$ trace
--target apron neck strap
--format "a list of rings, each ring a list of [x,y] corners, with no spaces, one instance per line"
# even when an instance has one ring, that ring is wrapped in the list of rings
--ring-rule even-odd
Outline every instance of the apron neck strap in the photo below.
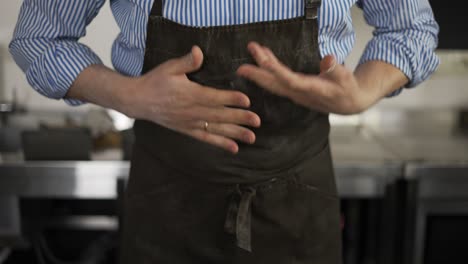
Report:
[[[318,8],[320,7],[322,0],[305,0],[305,12],[304,12],[306,20],[307,19],[313,19],[317,18],[318,14]]]
[[[163,15],[163,1],[165,0],[154,0],[153,6],[151,10],[150,16],[155,16],[162,17]]]

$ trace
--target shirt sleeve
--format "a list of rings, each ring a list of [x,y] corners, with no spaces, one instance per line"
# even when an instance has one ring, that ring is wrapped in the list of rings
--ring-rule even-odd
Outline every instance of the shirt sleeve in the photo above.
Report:
[[[59,99],[63,98],[79,74],[87,67],[93,64],[102,64],[100,58],[87,46],[78,42],[79,38],[85,36],[87,26],[97,14],[106,0],[100,0],[25,0],[22,5],[12,40],[9,46],[9,50],[13,58],[20,68],[25,72],[27,80],[32,87],[41,94],[50,98]],[[85,103],[77,100],[64,99],[69,105],[78,105]]]
[[[440,62],[435,52],[438,42],[439,27],[434,18],[433,12],[428,0],[362,0],[357,4],[363,9],[365,19],[368,24],[374,27],[373,37],[367,45],[363,55],[360,60],[360,64],[373,60],[379,60],[393,65],[399,69],[407,76],[410,81],[405,87],[408,88],[414,87],[427,79],[437,68]],[[399,89],[388,96],[393,96],[400,93],[403,89]]]

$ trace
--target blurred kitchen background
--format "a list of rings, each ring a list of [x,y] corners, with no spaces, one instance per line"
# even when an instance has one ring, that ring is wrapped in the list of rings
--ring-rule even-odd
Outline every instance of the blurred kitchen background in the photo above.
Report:
[[[432,4],[441,27],[440,46],[437,52],[442,62],[438,70],[429,80],[418,87],[405,91],[398,97],[386,99],[364,113],[352,116],[331,116],[332,130],[331,141],[339,193],[342,200],[343,228],[343,251],[346,264],[395,263],[419,264],[440,263],[468,263],[468,34],[461,1],[450,1],[450,7],[445,7],[442,1],[432,0]],[[131,155],[132,135],[132,120],[119,113],[91,105],[72,108],[63,102],[43,98],[30,87],[8,52],[8,46],[22,1],[3,1],[0,11],[0,263],[114,263],[118,248],[122,198]],[[107,3],[88,29],[87,36],[81,40],[91,47],[111,68],[110,49],[118,30]],[[372,35],[372,29],[365,23],[360,9],[354,8],[353,15],[357,36],[355,49],[347,61],[347,67],[354,68],[365,45]]]

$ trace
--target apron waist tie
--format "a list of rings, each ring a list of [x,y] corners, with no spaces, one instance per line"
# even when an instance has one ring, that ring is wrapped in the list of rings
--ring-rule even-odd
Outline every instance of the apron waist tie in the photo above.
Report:
[[[238,247],[243,249],[249,252],[252,252],[251,239],[251,205],[252,199],[256,194],[256,189],[253,187],[241,188],[237,184],[235,193],[233,195],[229,204],[227,215],[224,228],[227,233],[232,234],[236,236],[236,243]]]

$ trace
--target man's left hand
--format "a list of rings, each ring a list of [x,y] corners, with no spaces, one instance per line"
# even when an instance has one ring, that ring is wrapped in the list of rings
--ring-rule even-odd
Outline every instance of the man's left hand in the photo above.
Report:
[[[275,94],[289,98],[296,103],[315,110],[326,113],[333,113],[346,115],[358,113],[365,110],[378,100],[376,95],[369,92],[361,88],[359,83],[353,72],[338,63],[334,56],[327,56],[320,62],[320,74],[316,75],[299,73],[293,71],[279,61],[270,49],[257,43],[253,42],[248,44],[248,49],[256,61],[258,65],[245,64],[239,67],[237,74],[254,82],[261,87]]]

